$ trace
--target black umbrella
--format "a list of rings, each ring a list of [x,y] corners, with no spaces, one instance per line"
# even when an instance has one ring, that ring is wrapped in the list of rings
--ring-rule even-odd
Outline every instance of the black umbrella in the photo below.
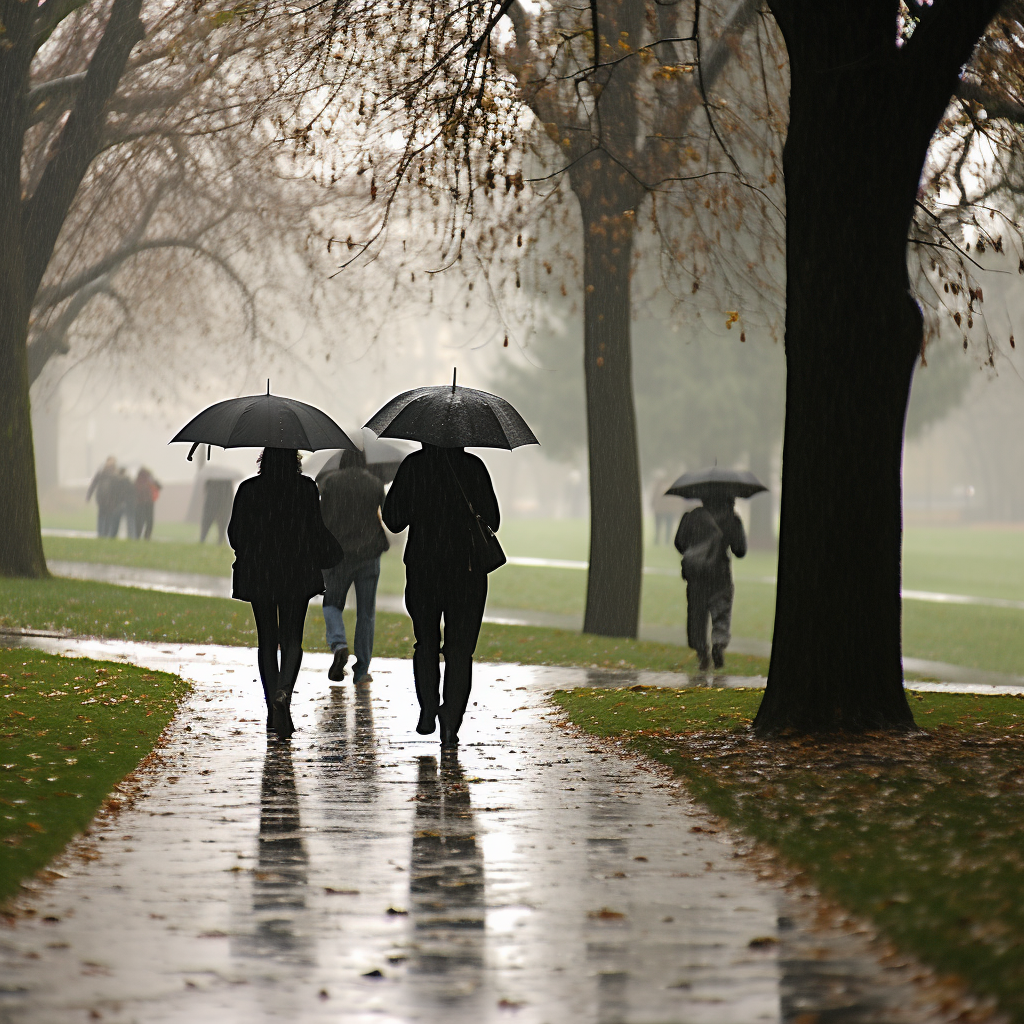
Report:
[[[296,400],[269,394],[269,380],[267,394],[241,397],[217,403],[202,411],[175,435],[171,442],[194,441],[188,457],[190,461],[199,444],[210,444],[225,448],[252,447],[292,448],[311,451],[327,448],[358,449],[354,443],[337,423],[321,410]]]
[[[519,413],[506,400],[483,391],[456,386],[454,376],[452,385],[425,387],[408,391],[392,399],[366,422],[366,426],[378,436],[407,439],[444,447],[490,447],[510,450],[522,445],[540,444]]]
[[[665,493],[690,499],[723,498],[748,498],[757,493],[768,490],[750,471],[724,469],[717,467],[705,469],[686,473],[679,477]]]

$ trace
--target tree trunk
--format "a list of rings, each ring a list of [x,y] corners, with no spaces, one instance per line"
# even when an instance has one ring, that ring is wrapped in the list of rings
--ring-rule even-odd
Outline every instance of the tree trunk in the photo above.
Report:
[[[804,732],[910,728],[914,722],[904,693],[901,650],[901,467],[904,421],[913,370],[922,340],[922,317],[909,292],[905,244],[930,131],[919,146],[907,139],[893,81],[878,67],[826,76],[819,69],[804,76],[794,66],[791,90],[791,122],[784,154],[787,196],[786,408],[777,605],[768,686],[754,726],[762,735],[792,728]]]
[[[590,489],[591,536],[584,632],[607,636],[636,637],[639,623],[642,571],[642,503],[636,422],[632,382],[630,273],[635,218],[629,204],[640,199],[613,179],[604,187],[593,187],[601,172],[600,156],[591,160],[587,195],[580,195],[584,237],[584,355]]]

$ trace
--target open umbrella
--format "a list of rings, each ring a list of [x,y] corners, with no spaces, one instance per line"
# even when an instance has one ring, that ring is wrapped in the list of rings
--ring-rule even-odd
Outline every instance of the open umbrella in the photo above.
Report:
[[[716,467],[686,473],[679,477],[665,493],[691,499],[704,499],[709,497],[748,498],[757,493],[768,490],[750,471],[725,469]]]
[[[456,386],[454,374],[452,385],[425,387],[408,391],[392,399],[367,421],[366,426],[380,437],[401,438],[446,447],[490,447],[510,450],[522,445],[540,444],[519,413],[504,399],[487,392]]]
[[[199,444],[216,445],[223,448],[252,447],[292,448],[310,451],[328,448],[358,449],[354,443],[337,423],[321,410],[296,400],[270,394],[269,381],[266,395],[246,396],[217,403],[202,411],[180,430],[170,442],[194,442],[188,456],[190,462]]]
[[[392,482],[399,466],[409,452],[395,444],[379,439],[368,428],[363,428],[363,453],[365,457],[367,469],[384,483]],[[339,451],[330,455],[317,470],[315,474],[304,465],[304,471],[314,476],[319,480],[322,475],[339,469],[343,458],[343,452]]]

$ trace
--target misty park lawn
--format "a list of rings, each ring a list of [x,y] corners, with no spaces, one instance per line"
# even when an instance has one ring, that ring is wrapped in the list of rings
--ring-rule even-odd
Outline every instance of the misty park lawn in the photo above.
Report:
[[[906,588],[1024,601],[1024,529],[967,527],[963,528],[908,528],[904,545],[904,574]],[[906,600],[904,604],[904,650],[908,656],[1024,676],[1024,610]],[[228,547],[175,542],[145,543],[111,540],[47,537],[43,541],[47,557],[72,561],[91,561],[228,576],[233,555]],[[587,574],[578,570],[507,565],[490,576],[489,603],[490,607],[540,611],[582,617]],[[734,560],[736,587],[733,621],[734,636],[769,641],[773,627],[776,565],[774,553],[752,552],[743,560]],[[509,555],[584,561],[587,556],[587,526],[582,520],[508,520],[501,528],[501,539]],[[646,544],[642,618],[646,626],[682,628],[685,622],[685,595],[676,551],[669,545]],[[382,558],[380,593],[400,595],[405,584],[400,552],[394,549]]]
[[[152,642],[204,643],[256,647],[256,632],[249,604],[229,599],[172,594],[73,579],[25,580],[0,578],[0,627],[63,631],[75,635]],[[693,652],[676,645],[598,637],[557,629],[484,623],[474,658],[481,661],[686,672],[697,670]],[[413,640],[410,620],[406,616],[377,611],[374,656],[379,657],[411,658]],[[307,651],[327,651],[321,607],[311,604],[306,617],[303,644]],[[738,675],[763,675],[767,670],[767,659],[741,655],[729,655],[728,672]],[[353,610],[346,611],[347,631],[353,636],[355,618]]]
[[[976,995],[993,997],[1014,1022],[1024,1022],[1024,865],[1024,698],[910,692],[915,718],[925,731],[910,735],[761,741],[747,731],[762,694],[755,690],[635,688],[557,691],[552,698],[574,725],[597,736],[618,739],[624,749],[659,760],[683,780],[692,795],[727,822],[772,847],[821,891],[876,925],[901,949],[913,953],[942,975],[959,976]]]
[[[121,797],[114,789],[148,755],[189,687],[177,677],[135,666],[48,655],[25,648],[0,648],[0,905],[17,892],[20,881],[39,870],[88,824],[102,805],[115,809]]]

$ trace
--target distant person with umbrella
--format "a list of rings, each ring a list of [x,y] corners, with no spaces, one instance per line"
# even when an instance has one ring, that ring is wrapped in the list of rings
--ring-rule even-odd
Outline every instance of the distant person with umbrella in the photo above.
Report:
[[[315,480],[321,495],[321,507],[325,523],[345,552],[342,561],[323,573],[326,589],[323,606],[327,643],[335,657],[327,675],[332,682],[339,683],[343,679],[349,652],[343,614],[349,589],[355,586],[356,608],[353,678],[356,683],[371,682],[369,671],[374,639],[376,591],[380,572],[380,557],[390,547],[380,518],[385,496],[384,487],[378,477],[367,471],[364,453],[359,451],[343,451],[335,469],[324,468]]]
[[[730,641],[731,616],[734,594],[729,552],[742,559],[747,552],[747,542],[742,523],[734,508],[735,497],[748,497],[766,489],[750,472],[722,470],[715,468],[681,476],[666,493],[703,501],[701,505],[682,516],[675,538],[675,546],[682,556],[682,573],[687,585],[687,637],[689,646],[696,651],[701,671],[724,667],[724,652]],[[711,627],[711,647],[708,651],[708,630],[709,618]]]
[[[506,561],[494,533],[500,522],[498,503],[484,462],[463,449],[467,446],[511,448],[538,441],[513,407],[496,396],[466,388],[457,388],[454,379],[451,386],[421,388],[397,396],[368,421],[367,426],[380,436],[421,441],[423,449],[404,458],[383,506],[383,523],[394,533],[410,528],[404,556],[407,573],[405,604],[412,619],[415,638],[413,668],[420,713],[416,731],[423,735],[433,734],[439,719],[442,746],[455,747],[472,686],[472,658],[478,638],[487,595],[487,574]],[[443,652],[445,664],[443,702],[439,658]]]
[[[302,475],[298,449],[313,451],[322,448],[355,447],[343,430],[320,409],[273,395],[268,394],[229,400],[205,409],[171,440],[193,442],[190,458],[201,442],[227,447],[263,447],[257,476],[243,481],[236,493],[227,534],[235,553],[232,597],[251,602],[258,635],[258,664],[268,710],[267,728],[285,741],[295,732],[289,708],[302,657],[302,635],[309,598],[324,591],[322,570],[336,565],[343,557],[341,547],[323,522],[316,483]]]

